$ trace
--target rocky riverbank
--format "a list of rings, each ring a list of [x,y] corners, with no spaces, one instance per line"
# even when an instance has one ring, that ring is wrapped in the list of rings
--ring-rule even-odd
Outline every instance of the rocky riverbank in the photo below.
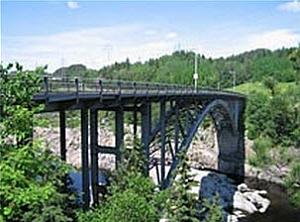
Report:
[[[264,190],[258,190],[249,188],[245,183],[239,184],[235,184],[233,180],[229,178],[225,175],[221,174],[215,172],[192,169],[190,174],[194,175],[194,180],[198,182],[198,186],[193,188],[192,192],[198,194],[199,194],[199,198],[213,199],[217,193],[220,199],[220,203],[223,209],[224,221],[231,222],[239,221],[246,218],[249,215],[255,213],[265,213],[269,206],[271,202],[266,197],[267,192]]]

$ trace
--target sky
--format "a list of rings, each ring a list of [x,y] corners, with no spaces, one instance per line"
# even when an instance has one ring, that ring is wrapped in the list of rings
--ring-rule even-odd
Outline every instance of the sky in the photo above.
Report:
[[[131,62],[142,61],[171,53],[176,50],[192,50],[211,58],[224,57],[258,48],[274,49],[297,46],[300,42],[300,1],[294,1],[166,1],[162,2],[156,1],[85,1],[33,0],[29,1],[1,0],[1,62],[5,63],[17,61],[26,68],[31,69],[37,66],[48,65],[48,70],[53,71],[59,67],[74,64],[83,64],[90,68],[98,69],[105,65],[123,61],[128,57]]]

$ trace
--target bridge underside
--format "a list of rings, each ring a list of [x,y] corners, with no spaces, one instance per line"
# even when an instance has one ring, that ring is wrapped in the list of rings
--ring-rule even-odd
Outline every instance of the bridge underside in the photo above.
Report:
[[[170,185],[174,176],[173,172],[180,161],[177,155],[180,152],[185,152],[191,144],[193,138],[206,116],[212,116],[217,133],[219,151],[218,162],[218,171],[243,179],[245,154],[244,145],[244,127],[243,114],[245,106],[245,98],[241,96],[203,92],[178,94],[143,94],[139,95],[125,94],[111,94],[101,95],[94,93],[83,93],[79,94],[69,93],[50,93],[37,95],[34,100],[40,103],[45,103],[45,112],[60,112],[60,136],[61,158],[66,161],[66,111],[77,109],[81,110],[81,132],[83,201],[86,207],[90,205],[89,177],[91,172],[91,184],[94,203],[98,203],[99,192],[98,183],[98,154],[111,154],[116,156],[116,166],[121,161],[121,148],[125,146],[124,137],[124,114],[128,112],[132,115],[133,138],[139,138],[147,163],[144,170],[147,174],[151,169],[155,169],[157,180],[161,187],[164,188]],[[100,141],[98,141],[98,111],[115,111],[115,147],[102,146]],[[152,114],[155,106],[156,114]],[[139,126],[141,130],[138,132]]]

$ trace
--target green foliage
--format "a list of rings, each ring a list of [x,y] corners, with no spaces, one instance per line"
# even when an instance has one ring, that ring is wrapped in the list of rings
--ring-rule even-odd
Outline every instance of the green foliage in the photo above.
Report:
[[[296,161],[293,166],[291,171],[285,180],[285,185],[289,194],[291,203],[295,206],[295,207],[300,208],[300,162],[300,158],[297,163]]]
[[[188,164],[188,160],[187,156],[183,153],[178,156],[182,159],[180,165],[176,173],[177,177],[174,182],[171,189],[171,195],[170,204],[171,208],[169,214],[171,221],[182,222],[186,222],[199,221],[199,219],[196,211],[197,207],[197,195],[192,193],[191,192],[192,186],[198,185],[194,182],[193,175],[189,175],[190,168]]]
[[[255,156],[250,157],[249,161],[251,165],[255,166],[262,167],[266,165],[270,165],[272,159],[271,158],[269,154],[269,150],[271,149],[273,145],[271,140],[268,138],[258,138],[254,140],[254,143],[252,147],[253,148],[255,152]]]
[[[166,200],[166,193],[160,193],[155,190],[156,187],[152,181],[151,178],[147,177],[143,174],[144,170],[144,160],[142,151],[137,142],[133,149],[124,149],[122,162],[118,169],[113,176],[112,184],[109,190],[110,195],[108,197],[105,203],[96,207],[96,209],[79,213],[78,218],[79,221],[106,222],[122,222],[133,221],[131,222],[140,221],[158,221],[161,215],[161,209]]]
[[[126,189],[122,192],[117,192],[112,194],[104,205],[98,207],[95,211],[91,211],[84,214],[80,214],[78,220],[83,222],[87,221],[94,222],[134,222],[147,221],[151,222],[158,221],[159,217],[155,209],[151,203],[149,203],[143,195],[135,192],[135,190],[131,189]]]
[[[277,84],[277,81],[272,77],[266,77],[263,81],[264,84],[266,88],[268,88],[271,92],[272,95],[275,95],[275,88]]]
[[[281,49],[272,51],[264,49],[259,49],[226,58],[213,59],[207,58],[203,55],[199,55],[198,66],[201,74],[198,82],[199,86],[206,87],[217,87],[219,84],[221,88],[227,88],[232,87],[233,77],[234,72],[236,76],[236,83],[240,84],[251,81],[263,81],[264,78],[271,77],[277,81],[286,82],[296,81],[293,62],[289,55],[297,48]],[[117,62],[112,65],[103,67],[99,71],[87,69],[84,65],[74,65],[67,68],[61,68],[54,72],[53,76],[60,78],[74,79],[75,76],[82,78],[94,78],[117,79],[135,81],[142,81],[181,84],[192,84],[192,77],[194,70],[194,61],[195,53],[188,51],[177,51],[170,55],[166,55],[156,59],[150,59],[144,63],[138,62],[131,64],[128,58],[125,62]]]
[[[300,88],[295,85],[290,84],[286,86],[278,83],[277,90],[272,96],[266,89],[262,88],[253,91],[249,93],[246,114],[246,122],[247,134],[250,139],[255,139],[259,137],[269,137],[273,143],[278,145],[299,147],[300,109]]]
[[[1,220],[6,221],[32,221],[36,222],[45,221],[70,221],[70,215],[72,211],[69,207],[72,202],[72,198],[67,195],[60,192],[62,186],[61,182],[69,168],[57,158],[47,151],[43,150],[41,144],[32,140],[33,126],[35,122],[34,114],[41,109],[31,102],[32,95],[39,90],[40,76],[43,72],[43,68],[35,71],[23,71],[20,65],[16,63],[16,70],[13,75],[9,72],[13,65],[4,68],[1,64],[1,77],[0,81],[1,95],[1,104],[2,110],[0,122],[0,149],[1,153],[0,174],[0,197],[1,201],[0,216]]]
[[[300,44],[297,49],[296,47],[291,53],[290,51],[289,58],[291,62],[292,62],[295,73],[295,80],[298,85],[300,82]]]
[[[220,197],[217,195],[211,200],[210,201],[205,199],[203,202],[203,206],[204,208],[202,210],[205,216],[204,222],[219,222],[223,221],[223,213],[222,208],[220,204]]]

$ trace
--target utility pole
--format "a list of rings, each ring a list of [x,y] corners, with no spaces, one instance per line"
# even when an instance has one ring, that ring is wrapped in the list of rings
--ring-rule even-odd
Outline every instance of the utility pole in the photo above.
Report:
[[[235,90],[236,84],[236,72],[234,70],[230,70],[229,73],[233,76],[232,83],[233,90]]]
[[[194,73],[193,75],[194,83],[194,88],[196,92],[197,90],[197,82],[199,77],[198,74],[198,69],[197,71],[198,67],[198,60],[197,56],[198,57],[196,52],[195,53],[194,69]]]

